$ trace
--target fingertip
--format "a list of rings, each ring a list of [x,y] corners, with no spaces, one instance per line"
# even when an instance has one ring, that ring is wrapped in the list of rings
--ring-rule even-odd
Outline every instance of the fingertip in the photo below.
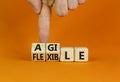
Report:
[[[40,8],[37,8],[33,7],[35,13],[38,14],[40,13]]]
[[[32,6],[35,13],[39,14],[41,10],[41,6],[42,6],[41,0],[28,0],[28,1]]]
[[[68,14],[68,10],[60,10],[60,11],[56,9],[56,13],[57,15],[62,17],[67,15]]]
[[[55,11],[58,16],[66,16],[68,13],[68,9],[67,0],[55,0],[54,5],[53,6]]]
[[[40,42],[43,43],[48,43],[49,37],[49,31],[47,31],[42,29],[41,28],[39,32]]]
[[[68,5],[69,9],[73,10],[77,8],[78,6],[78,0],[68,0]]]

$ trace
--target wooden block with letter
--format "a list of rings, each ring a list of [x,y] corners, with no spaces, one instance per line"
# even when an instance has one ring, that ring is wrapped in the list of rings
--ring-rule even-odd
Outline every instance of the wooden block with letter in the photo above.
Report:
[[[46,43],[46,61],[59,61],[60,59],[60,44],[58,43]]]
[[[88,60],[88,48],[84,47],[75,47],[75,61],[78,62],[87,62]]]
[[[61,51],[60,61],[69,62],[73,62],[74,60],[74,48],[72,47],[63,47],[62,46]]]
[[[45,43],[34,43],[33,42],[32,47],[31,56],[32,54],[31,58],[32,56],[32,60],[39,61],[45,61]]]

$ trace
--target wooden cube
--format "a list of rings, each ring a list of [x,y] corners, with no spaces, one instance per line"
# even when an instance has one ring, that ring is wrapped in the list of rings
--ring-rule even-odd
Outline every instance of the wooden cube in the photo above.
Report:
[[[73,62],[74,60],[74,48],[72,47],[63,47],[62,46],[61,51],[60,61],[67,62]]]
[[[60,59],[60,44],[58,43],[46,43],[46,61],[59,61]]]
[[[45,61],[45,43],[33,43],[32,45],[31,56],[32,54],[31,58],[32,56],[32,60],[39,61]]]
[[[78,62],[87,62],[88,60],[88,48],[84,47],[75,47],[75,61]]]

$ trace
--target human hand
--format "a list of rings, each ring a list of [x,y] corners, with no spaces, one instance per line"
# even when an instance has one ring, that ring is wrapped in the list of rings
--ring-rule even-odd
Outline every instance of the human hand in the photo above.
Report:
[[[39,34],[41,41],[42,42],[47,43],[49,38],[49,33],[50,21],[51,11],[51,7],[53,6],[55,11],[58,16],[63,16],[67,15],[68,11],[68,9],[76,9],[78,6],[78,4],[82,4],[85,3],[85,0],[28,0],[28,3],[29,1],[32,5],[34,10],[38,15],[39,13],[39,20],[38,25],[39,23]]]

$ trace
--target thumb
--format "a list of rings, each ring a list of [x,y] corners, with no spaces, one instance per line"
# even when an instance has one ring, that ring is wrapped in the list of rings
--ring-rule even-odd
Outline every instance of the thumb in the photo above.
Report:
[[[41,14],[39,16],[39,34],[41,41],[42,42],[47,43],[48,42],[49,34],[50,20],[50,7],[44,4],[42,6]]]
[[[37,14],[40,13],[41,7],[42,7],[42,3],[41,0],[28,0],[28,1],[32,6],[34,10]]]

